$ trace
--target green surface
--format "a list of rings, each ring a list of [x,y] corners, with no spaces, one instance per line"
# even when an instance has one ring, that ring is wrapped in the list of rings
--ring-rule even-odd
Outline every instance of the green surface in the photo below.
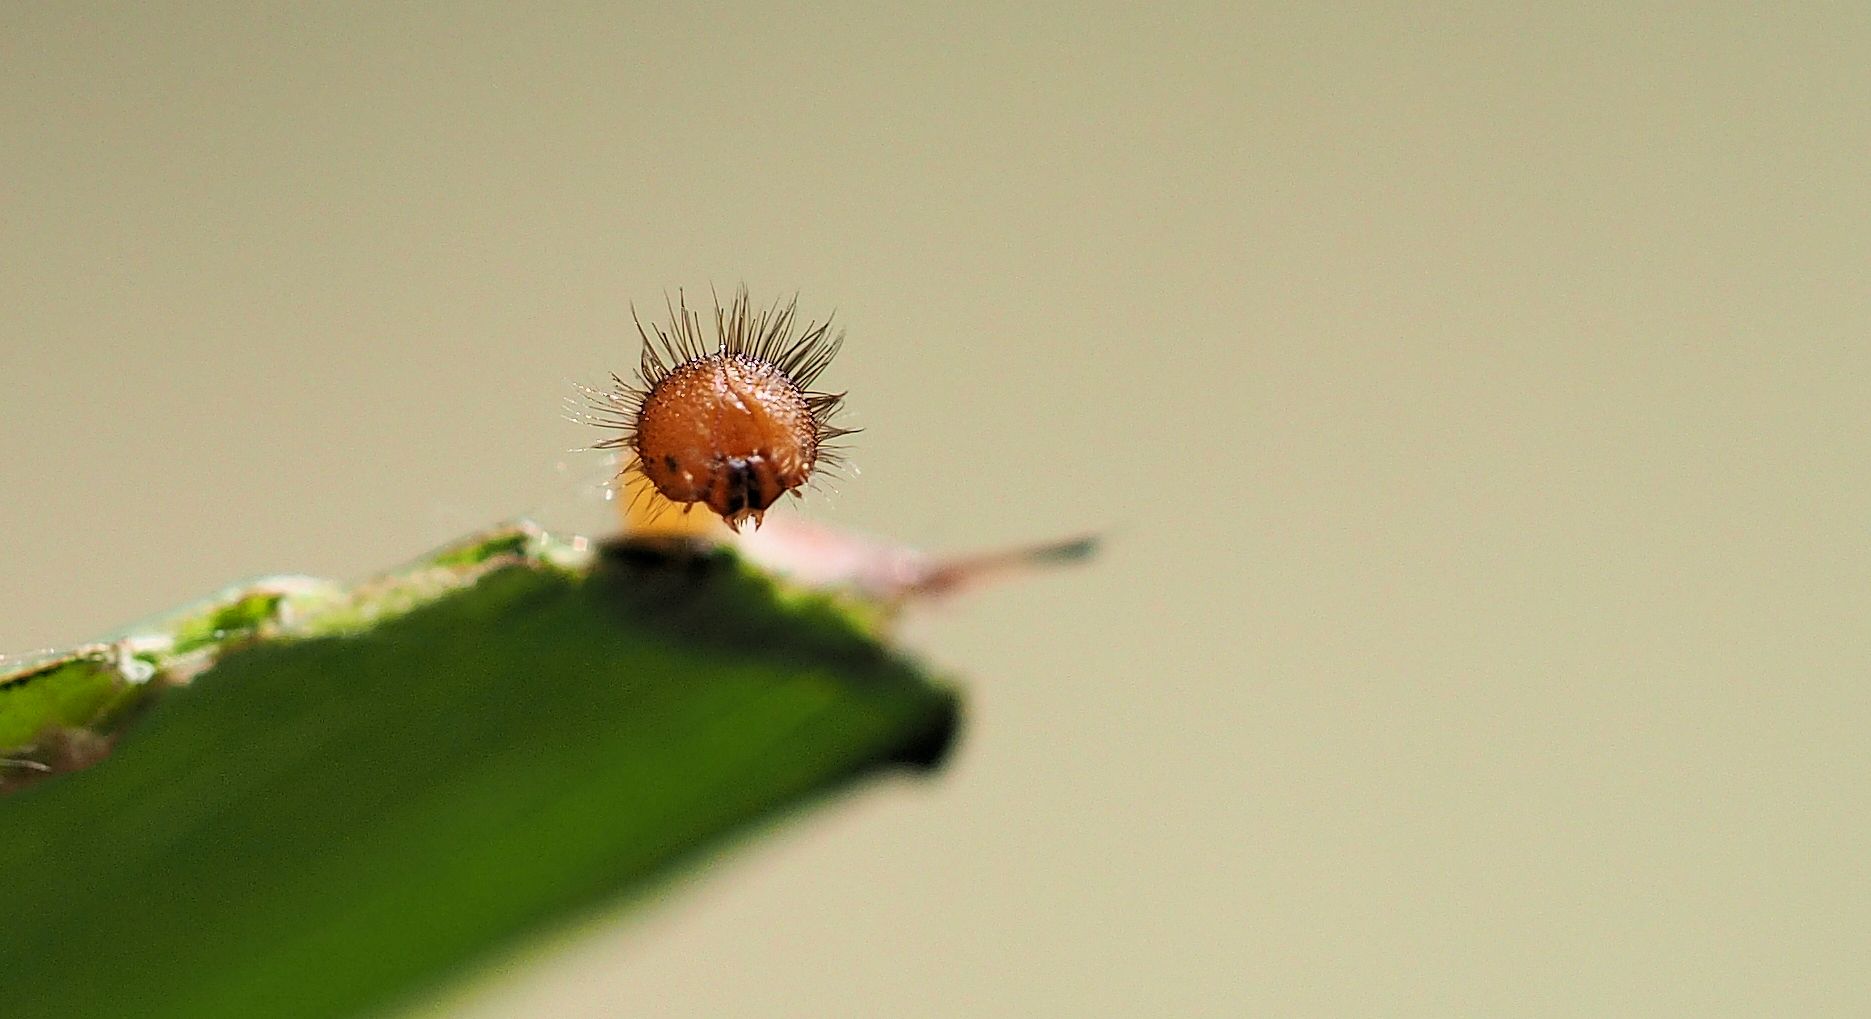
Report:
[[[138,685],[127,679],[116,649],[104,644],[47,660],[0,685],[0,750],[29,747],[41,733],[51,727],[84,727],[107,724],[138,695]]]
[[[836,602],[779,590],[725,553],[643,546],[616,548],[582,561],[540,538],[530,548],[483,541],[485,554],[444,553],[406,574],[344,596],[320,593],[290,631],[269,620],[279,603],[234,597],[242,641],[185,686],[164,692],[104,763],[0,797],[0,1016],[334,1016],[406,1001],[522,935],[639,891],[674,865],[751,821],[891,763],[933,764],[955,727],[955,698],[890,653]]]

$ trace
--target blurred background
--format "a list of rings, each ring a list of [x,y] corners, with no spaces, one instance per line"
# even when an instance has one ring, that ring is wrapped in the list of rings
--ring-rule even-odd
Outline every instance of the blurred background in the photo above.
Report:
[[[1870,12],[1861,7],[1479,12],[1055,4],[694,8],[690,5],[84,5],[10,5],[0,28],[0,536],[0,649],[70,645],[264,572],[363,577],[485,523],[529,512],[558,527],[604,527],[603,468],[561,399],[636,363],[629,304],[658,308],[665,289],[737,285],[839,316],[851,339],[825,383],[849,390],[859,475],[792,513],[941,552],[1103,530],[1103,558],[919,615],[905,635],[919,655],[967,683],[970,728],[945,774],[874,784],[740,849],[639,920],[591,923],[514,961],[447,1008],[466,1016],[1861,1014],[1871,1003],[1871,743],[1871,503]]]

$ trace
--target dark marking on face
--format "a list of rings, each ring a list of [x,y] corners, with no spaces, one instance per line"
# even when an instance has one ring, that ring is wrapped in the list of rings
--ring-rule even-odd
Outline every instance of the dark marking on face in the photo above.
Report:
[[[726,515],[730,516],[748,508],[759,508],[750,506],[750,492],[758,483],[754,481],[753,472],[748,460],[740,458],[730,458],[726,463],[728,492],[726,506]]]

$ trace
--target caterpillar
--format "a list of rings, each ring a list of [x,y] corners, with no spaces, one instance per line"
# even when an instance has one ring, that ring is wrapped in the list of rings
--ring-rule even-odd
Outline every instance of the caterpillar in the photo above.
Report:
[[[620,450],[629,457],[618,477],[639,476],[661,497],[688,510],[701,503],[737,531],[750,522],[757,530],[767,510],[785,494],[799,495],[821,469],[841,463],[844,449],[835,441],[857,431],[833,425],[846,394],[816,390],[815,383],[842,347],[843,331],[833,332],[831,321],[799,323],[797,298],[756,311],[744,286],[725,307],[715,299],[713,338],[704,338],[701,315],[688,307],[682,294],[668,307],[669,323],[645,325],[632,309],[642,348],[633,381],[613,373],[609,390],[587,390],[591,423],[616,432],[593,448]]]

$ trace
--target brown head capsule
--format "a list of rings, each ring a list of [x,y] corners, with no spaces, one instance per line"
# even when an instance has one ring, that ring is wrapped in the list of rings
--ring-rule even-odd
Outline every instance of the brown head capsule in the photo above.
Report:
[[[670,309],[670,327],[637,325],[644,344],[634,385],[614,375],[609,392],[588,391],[594,413],[587,419],[620,433],[597,447],[628,449],[633,455],[624,472],[638,472],[665,498],[685,508],[702,502],[735,529],[750,520],[757,528],[766,509],[788,492],[796,494],[822,465],[838,462],[838,451],[827,442],[852,431],[830,425],[844,395],[813,391],[812,385],[838,351],[843,334],[832,334],[829,323],[808,323],[794,335],[796,301],[755,313],[743,289],[725,309],[716,301],[713,345],[703,341],[700,317],[681,301]]]

